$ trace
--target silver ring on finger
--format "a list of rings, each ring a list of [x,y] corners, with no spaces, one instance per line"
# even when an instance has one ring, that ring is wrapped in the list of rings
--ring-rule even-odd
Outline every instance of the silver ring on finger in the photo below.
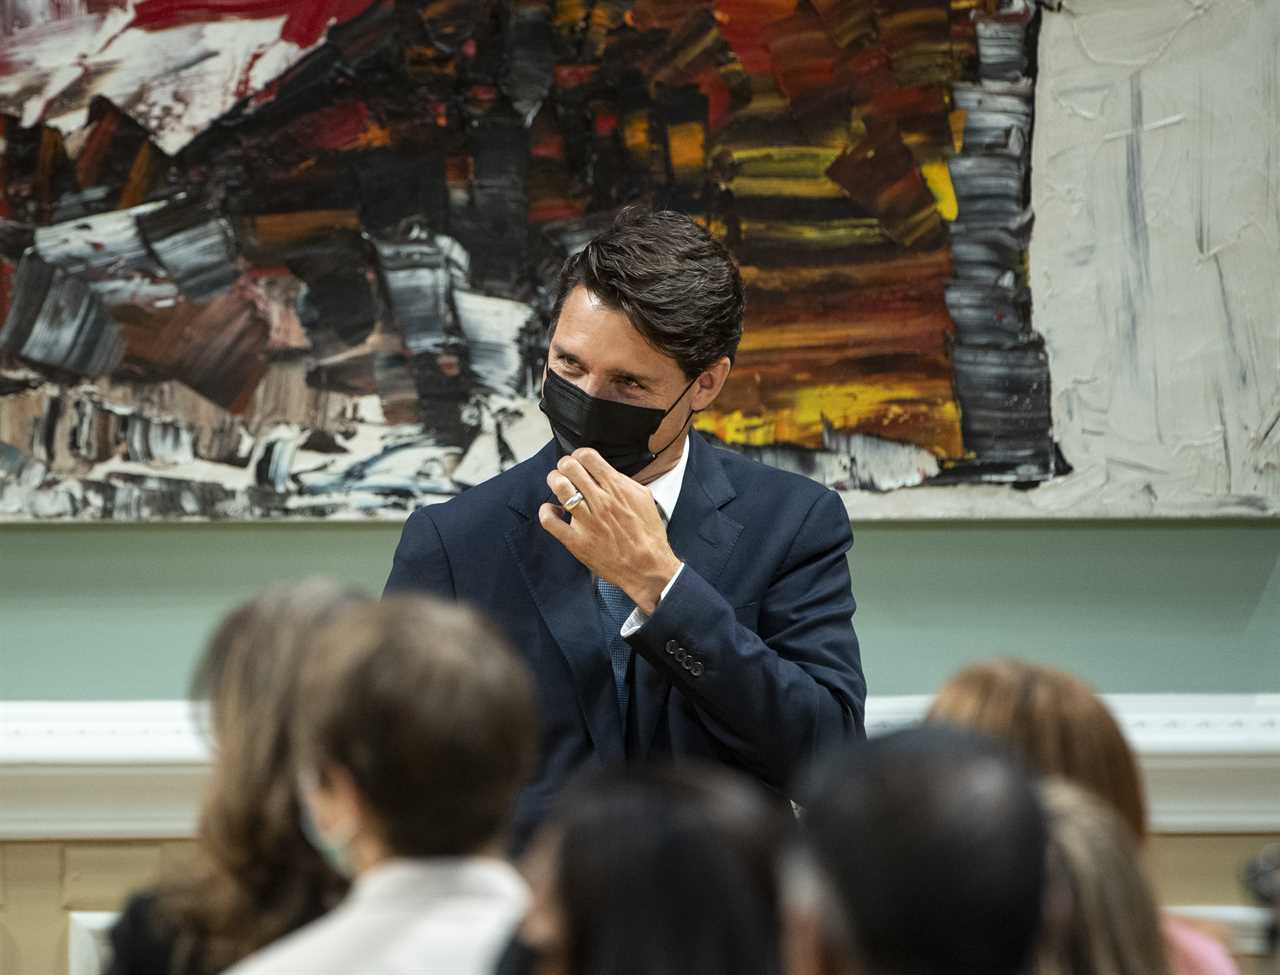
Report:
[[[577,491],[563,502],[562,508],[567,512],[572,512],[580,505],[585,503],[584,495],[581,491]]]

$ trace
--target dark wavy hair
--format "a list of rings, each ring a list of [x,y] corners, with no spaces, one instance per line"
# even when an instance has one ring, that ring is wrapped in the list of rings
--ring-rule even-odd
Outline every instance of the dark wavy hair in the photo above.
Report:
[[[198,860],[159,886],[156,920],[173,932],[175,972],[218,972],[323,914],[341,898],[348,885],[327,866],[302,833],[293,766],[295,745],[291,732],[302,660],[318,630],[352,608],[371,601],[364,593],[326,580],[277,585],[229,613],[217,628],[193,676],[190,697],[198,705],[208,704],[213,742],[213,767],[197,830]]]
[[[776,868],[787,820],[779,807],[765,800],[752,785],[719,768],[649,766],[608,770],[588,779],[565,794],[552,832],[556,847],[555,889],[565,920],[565,952],[568,975],[741,975],[776,975],[781,968]]]
[[[674,211],[651,211],[637,204],[621,209],[610,228],[592,239],[581,251],[568,258],[561,271],[552,317],[552,330],[568,295],[581,284],[608,307],[620,310],[655,349],[676,361],[690,380],[724,356],[734,359],[742,332],[744,293],[740,273],[728,250],[688,216]]]

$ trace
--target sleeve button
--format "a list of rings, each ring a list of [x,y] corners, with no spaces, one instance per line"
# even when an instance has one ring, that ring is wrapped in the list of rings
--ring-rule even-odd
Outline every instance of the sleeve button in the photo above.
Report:
[[[674,639],[667,641],[664,648],[666,653],[673,656],[679,648],[678,645]]]
[[[691,675],[696,678],[701,676],[704,671],[704,664],[700,661],[694,661],[689,669]]]

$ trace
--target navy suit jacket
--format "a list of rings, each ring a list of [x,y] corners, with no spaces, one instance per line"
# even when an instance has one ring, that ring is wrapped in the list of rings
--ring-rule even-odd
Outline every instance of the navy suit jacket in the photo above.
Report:
[[[865,683],[851,618],[855,608],[846,556],[853,536],[839,495],[806,478],[771,468],[711,445],[692,432],[687,469],[668,533],[673,551],[686,565],[647,623],[627,639],[635,654],[629,721],[624,721],[618,706],[604,625],[595,600],[590,572],[538,523],[539,505],[555,499],[544,480],[558,458],[554,441],[528,460],[444,503],[417,509],[405,524],[385,591],[424,591],[469,602],[502,627],[535,674],[542,722],[541,758],[535,779],[520,796],[514,826],[516,844],[521,845],[565,783],[585,766],[653,757],[715,761],[742,770],[781,794],[798,771],[824,748],[863,733]]]

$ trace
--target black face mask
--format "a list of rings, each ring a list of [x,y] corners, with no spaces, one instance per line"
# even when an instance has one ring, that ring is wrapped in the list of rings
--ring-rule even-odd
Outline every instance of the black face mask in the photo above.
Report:
[[[625,476],[632,476],[642,470],[679,437],[679,433],[657,453],[649,450],[649,441],[666,417],[697,380],[693,379],[668,410],[638,406],[591,396],[548,368],[543,386],[539,407],[548,417],[562,457],[581,447],[592,447],[613,467]]]

